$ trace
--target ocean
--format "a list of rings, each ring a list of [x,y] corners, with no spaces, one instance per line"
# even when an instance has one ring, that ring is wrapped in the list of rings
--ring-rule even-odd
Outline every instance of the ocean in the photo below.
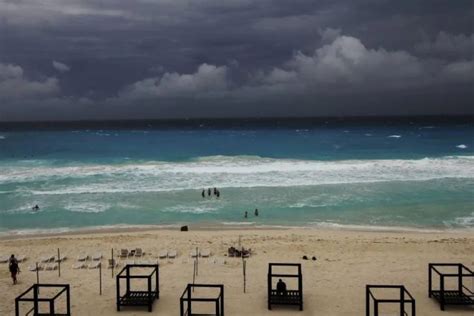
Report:
[[[0,127],[0,234],[16,234],[149,225],[169,226],[190,224],[235,227],[259,227],[292,226],[315,228],[322,227],[383,230],[474,230],[474,125],[468,121],[418,120],[384,120],[363,121],[323,120],[233,121],[229,123],[208,121],[174,124],[137,124],[118,126],[96,123],[91,126],[62,126],[56,129],[54,123],[28,128]],[[202,189],[219,188],[220,197],[201,197]],[[32,209],[35,204],[41,208],[36,211]],[[258,207],[259,217],[253,216]],[[249,218],[243,218],[246,210]]]

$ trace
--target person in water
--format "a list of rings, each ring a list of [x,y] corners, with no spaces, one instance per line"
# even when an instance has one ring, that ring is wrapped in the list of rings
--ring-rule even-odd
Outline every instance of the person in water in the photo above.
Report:
[[[282,279],[278,279],[280,280],[277,283],[277,294],[280,295],[286,295],[287,290],[285,282],[282,281]]]
[[[34,211],[38,211],[40,209],[38,205],[36,205],[32,208]]]
[[[208,188],[208,196],[211,196],[211,188]]]
[[[217,198],[221,197],[220,196],[220,192],[221,191],[217,190],[216,195]]]
[[[205,189],[203,189],[202,192],[201,196],[202,194],[202,198],[205,198]]]
[[[215,186],[213,189],[213,194],[216,195],[217,195],[217,189]]]
[[[254,213],[257,218],[259,215],[258,209],[256,207],[255,212],[256,213]]]
[[[249,212],[245,211],[244,218],[248,218],[248,213]]]
[[[17,284],[17,275],[20,271],[18,264],[18,262],[14,255],[12,254],[9,260],[9,271],[10,271],[13,282],[13,284]]]

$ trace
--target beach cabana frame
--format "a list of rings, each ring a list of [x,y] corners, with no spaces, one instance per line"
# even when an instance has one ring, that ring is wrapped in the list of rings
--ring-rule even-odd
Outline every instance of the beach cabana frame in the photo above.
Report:
[[[415,300],[412,296],[406,289],[403,285],[366,285],[366,316],[379,316],[379,308],[380,304],[399,304],[400,308],[399,310],[400,316],[416,316],[416,305]],[[399,290],[399,296],[395,298],[377,298],[372,291],[374,289],[394,289]],[[373,309],[373,313],[371,312]]]
[[[71,315],[70,302],[70,284],[34,284],[15,299],[15,315],[20,316],[20,303],[25,302],[33,303],[33,307],[26,313],[23,315],[50,315],[69,316]],[[57,299],[63,294],[65,294],[66,300],[66,309],[65,313],[59,313],[56,307]],[[57,292],[54,296],[50,297],[45,297],[40,295],[41,289],[45,289],[48,288],[57,288]],[[48,303],[49,307],[49,312],[45,313],[40,313],[40,303]],[[33,297],[29,297],[32,291]]]
[[[434,298],[439,302],[441,310],[445,310],[445,305],[474,305],[474,284],[471,289],[467,285],[467,279],[474,283],[474,272],[464,265],[460,263],[429,263],[429,271],[428,280],[429,278],[428,295],[430,298]],[[446,282],[449,278],[451,281],[452,279],[456,280],[456,287],[453,289],[447,289]],[[438,288],[434,290],[433,277],[437,275],[439,278]],[[455,271],[451,273],[442,272],[439,268],[449,268]]]
[[[152,310],[154,301],[159,299],[159,264],[134,264],[132,265],[128,264],[116,275],[116,299],[117,311],[120,311],[121,306],[147,306],[150,313]],[[132,290],[131,285],[131,281],[135,279],[147,279],[147,288],[144,290]],[[151,271],[147,274],[133,274],[138,269],[147,269]],[[124,294],[121,294],[121,290],[122,280],[125,280],[126,290]]]
[[[269,263],[267,282],[268,282],[268,309],[271,310],[273,305],[298,305],[301,312],[303,309],[303,290],[302,269],[300,263]],[[297,290],[288,290],[283,294],[277,292],[277,290],[272,288],[272,282],[273,278],[297,278],[298,282],[298,286]],[[298,272],[291,274],[284,274],[274,273],[273,267],[283,267],[296,268]]]
[[[188,284],[182,295],[180,299],[180,316],[190,316],[194,315],[207,316],[224,316],[224,285],[220,284]],[[196,314],[192,312],[192,302],[207,302],[215,304],[215,313],[211,314]],[[211,298],[207,297],[193,297],[194,288],[215,288],[219,289],[219,294],[215,297]]]

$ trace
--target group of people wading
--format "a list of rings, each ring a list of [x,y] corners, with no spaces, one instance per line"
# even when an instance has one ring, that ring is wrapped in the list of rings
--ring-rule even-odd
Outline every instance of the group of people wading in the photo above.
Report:
[[[215,186],[213,189],[209,188],[207,190],[207,195],[208,197],[215,196],[218,198],[220,197],[220,192]],[[205,198],[206,196],[206,189],[203,189],[201,194],[202,198]]]

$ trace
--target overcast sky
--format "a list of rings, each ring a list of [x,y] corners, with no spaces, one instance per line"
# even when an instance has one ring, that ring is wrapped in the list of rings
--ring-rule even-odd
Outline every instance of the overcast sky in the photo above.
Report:
[[[132,0],[0,0],[0,120],[52,120],[214,117],[315,116],[443,114],[474,114],[474,9],[472,0],[357,0]]]

